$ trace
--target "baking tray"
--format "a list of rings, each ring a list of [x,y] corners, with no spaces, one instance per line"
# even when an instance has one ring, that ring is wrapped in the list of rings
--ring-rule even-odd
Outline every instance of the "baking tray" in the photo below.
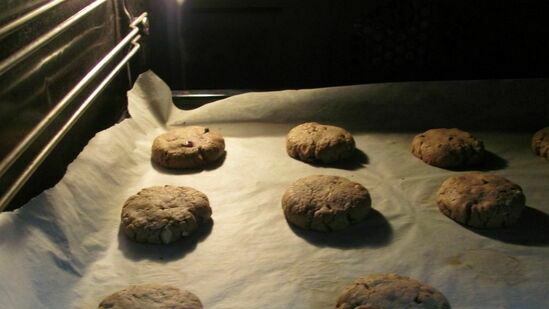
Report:
[[[0,307],[9,308],[95,308],[103,297],[130,284],[151,283],[169,284],[192,291],[201,299],[206,308],[333,308],[338,294],[350,281],[364,274],[394,272],[428,283],[445,294],[454,308],[542,308],[549,281],[548,268],[549,164],[532,153],[530,146],[531,133],[528,128],[519,131],[510,117],[535,125],[545,117],[547,93],[544,80],[470,81],[382,84],[244,94],[217,101],[192,110],[181,110],[172,105],[170,89],[150,71],[141,76],[128,94],[130,118],[98,134],[70,166],[65,176],[54,188],[46,191],[17,211],[0,214],[1,261],[10,267],[1,267]],[[415,134],[444,123],[468,130],[484,141],[491,160],[481,170],[504,176],[522,186],[527,199],[527,208],[517,226],[502,230],[477,230],[464,227],[441,214],[434,203],[436,191],[444,179],[462,172],[445,170],[424,164],[410,154],[410,143]],[[191,186],[205,193],[209,198],[213,211],[212,222],[185,239],[166,246],[138,244],[126,239],[119,229],[121,207],[126,198],[144,187],[164,184]],[[340,175],[362,184],[370,191],[374,210],[365,222],[336,233],[320,233],[300,230],[286,223],[279,201],[286,188],[297,179],[312,174]],[[224,134],[227,153],[219,163],[200,170],[171,171],[159,168],[150,162],[150,146],[154,137],[172,127],[192,124],[203,125]],[[316,121],[343,126],[352,132],[359,154],[346,164],[317,166],[292,159],[285,153],[285,135],[295,125],[304,121]],[[506,109],[486,115],[469,112],[470,105],[493,111],[497,101]],[[524,104],[515,106],[509,102],[523,99],[531,108],[523,112]]]

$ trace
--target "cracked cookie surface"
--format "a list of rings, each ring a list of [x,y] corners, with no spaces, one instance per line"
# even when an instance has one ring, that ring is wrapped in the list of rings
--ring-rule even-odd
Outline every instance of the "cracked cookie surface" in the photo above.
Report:
[[[156,137],[153,142],[151,152],[151,160],[163,167],[176,169],[193,168],[200,167],[219,160],[225,152],[225,144],[224,139],[221,134],[212,131],[207,128],[199,126],[188,126],[171,130]]]
[[[141,191],[127,199],[122,208],[121,219],[121,226],[124,234],[133,240],[144,243],[167,244],[175,241],[195,231],[202,224],[206,222],[210,219],[212,213],[207,196],[203,193],[195,189],[188,187],[165,185],[167,186],[156,186],[142,189]]]
[[[303,229],[321,231],[333,231],[345,229],[352,224],[362,221],[366,218],[371,209],[371,199],[368,190],[360,184],[349,180],[343,177],[323,175],[314,175],[299,179],[292,184],[285,192],[282,198],[282,206],[284,214],[287,220],[294,225]]]
[[[304,162],[313,163],[329,163],[351,157],[355,149],[355,142],[351,134],[344,129],[336,126],[325,125],[314,122],[307,122],[299,125],[291,129],[287,135],[286,140],[286,149],[289,156]]]
[[[203,307],[198,297],[189,291],[179,289],[168,285],[147,284],[141,285],[134,285],[122,290],[116,292],[104,298],[99,305],[97,309],[159,309],[163,308],[180,309],[202,309]]]
[[[545,159],[545,160],[549,160],[549,127],[545,127],[534,134],[532,138],[531,147],[535,154]]]
[[[393,273],[387,274],[374,274],[363,276],[357,279],[344,289],[338,298],[336,305],[336,309],[391,309],[396,308],[449,309],[450,305],[444,295],[432,287],[416,280]]]
[[[429,130],[414,137],[412,141],[411,151],[413,155],[430,165],[443,168],[464,168],[474,166],[482,163],[485,153],[483,142],[475,138],[469,133],[456,128],[446,129],[448,128],[438,128]]]
[[[437,194],[437,206],[442,213],[454,220],[465,225],[480,228],[495,228],[511,226],[518,220],[525,205],[525,197],[520,186],[500,176],[486,173],[472,172],[451,177],[443,182]]]

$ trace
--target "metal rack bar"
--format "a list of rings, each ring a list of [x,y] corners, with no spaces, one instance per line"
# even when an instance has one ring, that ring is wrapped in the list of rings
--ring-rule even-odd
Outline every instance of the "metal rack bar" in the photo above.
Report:
[[[0,38],[1,38],[10,33],[11,33],[26,23],[32,20],[63,2],[68,0],[54,0],[56,1],[51,1],[28,13],[18,18],[14,21],[3,26],[0,30]]]
[[[3,211],[21,188],[55,147],[74,125],[88,108],[97,96],[101,93],[117,74],[139,50],[140,46],[138,42],[141,36],[137,35],[132,41],[133,47],[128,53],[88,97],[57,133],[48,143],[28,166],[3,196],[0,200],[0,212]]]
[[[43,132],[70,103],[113,58],[138,34],[139,30],[137,26],[146,19],[148,13],[143,13],[129,25],[132,29],[128,35],[123,39],[93,68],[78,83],[74,88],[66,94],[61,101],[57,103],[53,109],[48,113],[18,145],[18,146],[11,151],[0,164],[0,177],[2,177],[17,159],[27,150],[31,143],[35,141],[38,136]]]
[[[108,53],[85,75],[45,117],[6,157],[0,164],[0,178],[4,175],[18,158],[27,150],[30,145],[59,115],[69,104],[101,71],[107,64],[111,62],[120,51],[131,42],[134,47],[89,96],[69,120],[46,146],[42,150],[27,167],[25,170],[4,194],[0,200],[0,212],[4,210],[13,198],[42,162],[79,118],[89,105],[95,98],[107,85],[121,68],[128,63],[129,59],[137,52],[140,47],[137,41],[140,38],[138,25],[142,23],[146,25],[147,19],[147,13],[143,13],[138,17],[134,19],[130,25],[131,31]]]
[[[0,64],[0,75],[4,74],[7,71],[27,57],[41,47],[66,30],[85,16],[107,1],[108,0],[96,0],[96,1],[87,6],[60,24],[25,47],[2,62]],[[18,27],[21,25],[15,25]]]

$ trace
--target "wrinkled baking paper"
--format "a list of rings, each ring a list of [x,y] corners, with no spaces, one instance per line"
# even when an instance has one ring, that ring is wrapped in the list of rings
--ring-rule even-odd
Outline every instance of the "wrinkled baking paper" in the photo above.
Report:
[[[64,178],[53,188],[44,192],[17,211],[0,214],[1,269],[0,308],[96,308],[102,297],[132,284],[151,283],[168,284],[194,292],[208,309],[267,308],[333,308],[338,295],[347,284],[359,276],[371,273],[395,272],[427,283],[444,293],[454,308],[543,308],[549,281],[549,226],[549,163],[535,156],[530,149],[531,132],[511,132],[525,120],[547,122],[547,80],[398,83],[242,94],[189,111],[178,110],[172,103],[169,88],[150,71],[141,75],[128,95],[131,118],[97,134],[68,169]],[[527,198],[527,207],[518,226],[503,230],[473,230],[460,225],[441,214],[435,206],[435,193],[443,180],[459,173],[426,165],[410,154],[410,139],[422,129],[457,125],[471,131],[484,142],[491,155],[485,170],[505,177],[521,185]],[[126,198],[144,187],[165,184],[191,186],[208,195],[213,211],[212,222],[181,241],[165,246],[133,243],[119,232],[120,209]],[[280,200],[285,189],[297,179],[312,174],[340,175],[362,184],[370,191],[374,210],[366,221],[341,232],[329,234],[304,231],[290,226],[283,216]],[[223,134],[226,140],[226,155],[222,161],[203,170],[169,171],[157,168],[150,163],[150,146],[154,137],[172,127],[187,124],[204,125]],[[351,162],[333,166],[314,166],[289,158],[285,151],[285,135],[294,125],[304,121],[316,121],[344,126],[353,133],[360,154]]]

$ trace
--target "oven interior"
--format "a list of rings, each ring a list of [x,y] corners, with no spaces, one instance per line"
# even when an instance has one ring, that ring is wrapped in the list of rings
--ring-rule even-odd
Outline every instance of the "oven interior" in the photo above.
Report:
[[[514,1],[434,1],[430,0],[382,1],[335,1],[237,0],[229,1],[187,0],[65,0],[17,0],[0,2],[0,160],[1,210],[13,210],[58,181],[70,163],[95,133],[109,127],[127,117],[126,92],[140,73],[151,69],[170,86],[175,104],[182,109],[191,109],[221,98],[248,91],[312,88],[386,82],[411,81],[539,78],[548,77],[549,31],[549,2],[540,0]],[[533,131],[547,122],[547,115],[543,114],[515,130]]]

